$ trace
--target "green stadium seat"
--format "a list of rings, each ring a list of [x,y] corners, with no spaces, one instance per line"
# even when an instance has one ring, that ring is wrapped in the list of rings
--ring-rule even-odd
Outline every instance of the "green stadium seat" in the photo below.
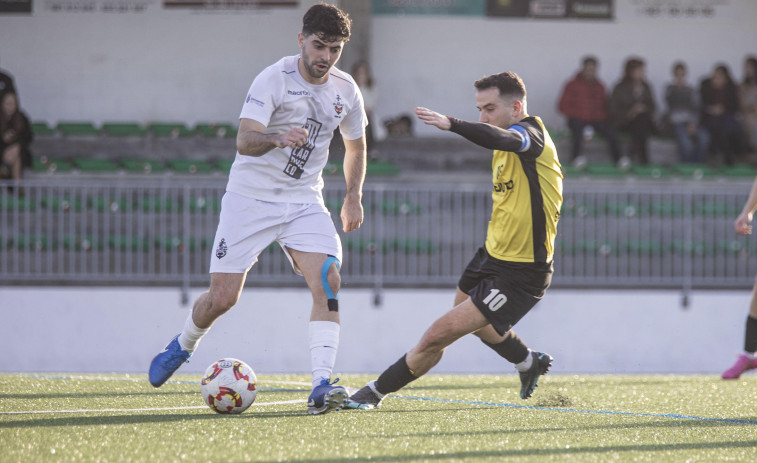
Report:
[[[190,136],[195,133],[191,130],[183,123],[175,122],[177,123],[159,123],[155,122],[148,125],[148,131],[157,137],[169,137],[174,138]]]
[[[632,254],[643,255],[662,255],[666,248],[663,244],[652,240],[630,240],[625,242],[623,246],[626,251]]]
[[[369,161],[366,166],[366,175],[387,176],[392,176],[396,175],[400,173],[400,169],[396,166],[390,162],[386,161]]]
[[[205,174],[210,173],[215,169],[212,165],[201,160],[196,160],[174,159],[167,162],[168,167],[176,173],[183,174]]]
[[[88,208],[95,209],[100,212],[109,211],[114,213],[117,212],[121,212],[130,210],[130,202],[125,198],[96,197],[88,200]]]
[[[107,159],[79,158],[75,158],[72,162],[76,168],[82,172],[95,173],[116,173],[121,169],[114,161]]]
[[[215,197],[211,198],[200,197],[194,198],[195,197],[189,199],[189,210],[192,212],[204,212],[210,210],[216,213],[220,211],[221,207],[221,200]]]
[[[103,134],[113,137],[142,137],[147,134],[147,130],[138,123],[134,122],[105,122],[102,127]]]
[[[185,250],[186,244],[183,239],[183,237],[173,236],[169,236],[167,237],[160,237],[155,239],[155,245],[157,249],[161,249],[165,251],[181,251]],[[189,243],[189,251],[193,251],[197,250],[198,246],[197,240],[193,238],[189,238],[188,245]]]
[[[232,138],[237,136],[237,128],[233,125],[229,123],[210,123],[205,122],[196,124],[195,129],[195,133],[202,136],[212,138]]]
[[[434,253],[438,247],[434,243],[428,240],[420,238],[401,238],[393,240],[392,244],[394,249],[405,253],[428,254]]]
[[[9,239],[9,245],[16,249],[24,251],[42,251],[50,249],[57,249],[56,243],[49,241],[47,236],[41,235],[21,235]]]
[[[234,161],[234,159],[230,159],[222,158],[221,159],[217,159],[215,162],[215,168],[219,171],[224,174],[228,174]]]
[[[754,166],[746,164],[739,164],[731,166],[725,166],[721,167],[720,171],[725,177],[734,178],[749,178],[754,179],[757,175],[757,170]]]
[[[674,217],[681,216],[684,212],[684,206],[682,203],[673,201],[661,201],[651,204],[651,212],[656,215],[668,217]]]
[[[705,164],[689,163],[681,163],[672,167],[673,172],[683,178],[698,180],[716,177],[718,173],[716,169],[710,167]]]
[[[57,130],[61,135],[68,136],[98,136],[102,133],[90,122],[59,122],[57,125]]]
[[[647,215],[649,211],[644,207],[636,203],[628,201],[607,201],[602,206],[602,210],[606,213],[614,216],[631,218],[632,217],[637,217],[643,215]]]
[[[340,211],[343,204],[343,199],[325,199],[324,201],[325,205],[329,211],[336,213]]]
[[[741,212],[741,208],[737,206],[730,206],[718,201],[706,201],[695,203],[693,207],[695,214],[710,217],[724,217],[728,218],[735,217]]]
[[[613,164],[599,164],[591,163],[586,165],[584,170],[590,177],[601,178],[621,178],[626,176],[627,172]]]
[[[140,209],[145,212],[174,212],[179,210],[179,204],[171,198],[142,197],[138,199],[134,205],[135,209]]]
[[[152,247],[150,241],[142,237],[136,237],[130,236],[126,237],[122,236],[111,236],[108,240],[109,248],[122,251],[139,251],[148,252]]]
[[[164,162],[158,160],[131,158],[121,158],[120,163],[127,172],[137,174],[149,174],[164,173],[166,170],[166,166]]]
[[[24,196],[15,197],[11,195],[0,195],[0,210],[7,211],[20,211],[22,212],[27,211],[31,212],[36,211],[37,206],[36,202]]]
[[[35,121],[31,123],[31,129],[35,136],[52,136],[57,133],[55,129],[50,127],[47,122],[41,121]]]
[[[393,215],[400,214],[404,215],[421,213],[422,209],[419,205],[415,204],[410,201],[402,201],[386,200],[381,203],[381,209],[384,214],[391,214]]]
[[[102,243],[97,241],[92,236],[64,236],[61,241],[62,247],[66,250],[85,251],[89,251],[93,249],[102,250],[104,247]]]
[[[689,242],[682,240],[674,240],[671,244],[671,249],[674,253],[681,254],[690,253],[695,256],[711,255],[714,250],[712,244],[702,241]]]
[[[631,168],[631,173],[638,178],[649,179],[669,179],[671,175],[670,171],[666,167],[659,165],[633,165]]]
[[[583,168],[579,168],[575,166],[571,163],[565,163],[561,165],[562,169],[563,176],[566,178],[575,178],[579,177],[583,175]]]
[[[42,207],[46,209],[67,212],[79,212],[84,210],[85,203],[79,198],[50,196],[42,198],[40,202]]]
[[[361,238],[347,238],[345,241],[345,246],[349,251],[364,253],[362,252],[375,253],[380,249],[382,253],[386,252],[388,248],[386,242],[377,242],[376,240],[372,240]]]
[[[34,172],[43,173],[65,173],[73,170],[73,165],[71,162],[61,159],[43,157],[41,158],[34,158],[32,168]]]

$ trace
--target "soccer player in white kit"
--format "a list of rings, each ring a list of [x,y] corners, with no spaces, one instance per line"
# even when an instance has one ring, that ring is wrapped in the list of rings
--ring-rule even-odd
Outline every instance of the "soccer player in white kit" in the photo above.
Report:
[[[344,407],[349,396],[344,387],[335,385],[331,378],[339,341],[339,320],[337,295],[340,285],[341,242],[322,196],[323,181],[321,173],[328,160],[328,148],[335,129],[339,126],[345,145],[344,165],[346,192],[341,216],[344,233],[358,229],[363,222],[362,192],[366,159],[365,127],[367,120],[360,91],[351,76],[334,67],[350,35],[351,19],[336,6],[318,3],[304,14],[302,31],[298,36],[301,54],[283,58],[263,71],[254,79],[243,105],[237,139],[237,151],[224,197],[210,263],[211,287],[196,300],[182,331],[153,360],[149,369],[149,381],[158,388],[188,359],[212,324],[238,301],[247,273],[263,250],[275,240],[281,245],[296,272],[304,276],[313,298],[309,330],[313,387],[308,403],[308,414],[320,414]]]

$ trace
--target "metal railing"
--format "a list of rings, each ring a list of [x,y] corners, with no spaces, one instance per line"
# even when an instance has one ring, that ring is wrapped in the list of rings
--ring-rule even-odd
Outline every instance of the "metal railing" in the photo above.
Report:
[[[21,189],[9,190],[9,183],[0,183],[0,284],[89,284],[178,285],[186,292],[189,287],[207,285],[209,259],[226,179],[163,178],[150,180],[128,177],[81,180],[74,177],[25,180]],[[558,231],[553,286],[605,288],[746,288],[752,285],[757,268],[757,245],[748,237],[734,235],[732,223],[746,197],[748,186],[691,182],[638,184],[620,183],[566,182],[564,205]],[[365,223],[360,230],[341,236],[344,248],[343,287],[374,287],[397,286],[452,287],[475,250],[483,244],[491,206],[489,185],[369,183],[364,188]],[[303,285],[276,244],[263,253],[247,279],[250,285]],[[325,191],[325,201],[340,229],[338,212],[344,192],[333,179]]]

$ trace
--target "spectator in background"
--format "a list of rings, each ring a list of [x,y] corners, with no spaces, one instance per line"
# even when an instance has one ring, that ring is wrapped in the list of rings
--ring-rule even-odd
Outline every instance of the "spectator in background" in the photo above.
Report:
[[[740,109],[744,126],[751,151],[757,154],[757,57],[753,56],[746,57],[744,65],[744,79],[739,88],[739,95]]]
[[[28,117],[19,109],[17,94],[10,92],[6,92],[0,101],[0,152],[2,156],[0,167],[0,178],[11,178],[18,181],[22,176],[23,167],[31,167],[32,163],[31,154],[29,147],[33,139],[33,135]]]
[[[630,58],[625,62],[624,77],[615,85],[610,99],[611,113],[615,123],[620,130],[629,133],[631,138],[631,145],[629,154],[631,159],[643,164],[648,164],[649,160],[648,151],[648,141],[650,137],[656,130],[654,123],[654,117],[656,106],[651,87],[645,77],[645,62],[638,58]]]
[[[580,71],[565,85],[560,98],[558,106],[559,111],[567,117],[567,121],[571,134],[571,149],[570,160],[576,165],[583,165],[587,161],[581,153],[584,140],[591,140],[595,131],[601,134],[608,143],[613,162],[618,163],[620,159],[620,152],[615,127],[610,123],[607,111],[608,102],[605,86],[597,77],[598,60],[594,57],[590,56],[583,59]]]
[[[686,163],[699,163],[704,162],[709,143],[709,135],[706,130],[699,125],[699,114],[695,89],[686,81],[687,67],[683,62],[676,62],[673,67],[673,82],[667,86],[665,94],[667,109],[665,116],[665,124],[672,132],[675,138],[679,155],[679,161]]]
[[[13,78],[8,74],[0,70],[0,101],[2,98],[6,93],[17,93],[14,83]]]
[[[745,151],[743,130],[738,120],[739,103],[738,90],[732,78],[728,69],[725,65],[721,64],[716,66],[711,76],[703,81],[700,88],[702,124],[710,132],[711,140],[709,154],[714,157],[722,155],[723,161],[730,166],[738,161],[741,154]]]
[[[374,84],[373,78],[369,64],[366,61],[362,60],[355,63],[352,68],[351,73],[357,84],[362,94],[365,108],[369,123],[366,129],[366,135],[367,153],[369,158],[375,158],[376,153],[375,144],[376,137],[375,130],[377,126],[375,124],[375,106],[378,99],[378,92]]]

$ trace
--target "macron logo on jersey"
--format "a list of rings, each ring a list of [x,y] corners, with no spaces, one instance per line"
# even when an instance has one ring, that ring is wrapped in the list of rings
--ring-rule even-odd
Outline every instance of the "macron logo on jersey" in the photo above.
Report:
[[[287,90],[287,94],[289,95],[298,96],[310,96],[310,92],[306,90],[292,91],[294,90]]]
[[[246,103],[253,103],[260,107],[262,107],[264,106],[264,102],[257,99],[256,99],[249,94],[248,95],[246,101]]]

